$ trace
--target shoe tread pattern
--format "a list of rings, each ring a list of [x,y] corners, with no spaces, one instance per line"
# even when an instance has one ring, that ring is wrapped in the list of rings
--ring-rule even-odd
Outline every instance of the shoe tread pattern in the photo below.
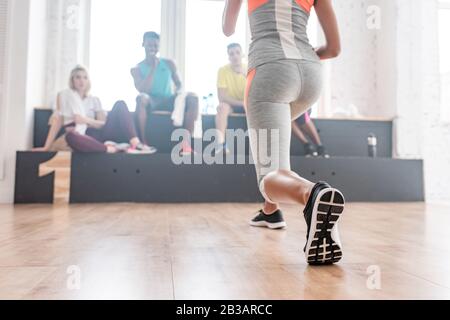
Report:
[[[334,190],[325,193],[319,200],[316,222],[314,238],[307,254],[308,263],[312,265],[327,265],[337,263],[343,258],[341,247],[333,240],[331,235],[333,229],[344,211],[345,200],[342,194],[338,190]]]

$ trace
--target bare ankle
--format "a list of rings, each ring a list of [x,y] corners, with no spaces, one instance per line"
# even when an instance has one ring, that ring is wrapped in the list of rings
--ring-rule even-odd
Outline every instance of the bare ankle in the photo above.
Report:
[[[314,189],[314,184],[312,184],[307,187],[306,187],[304,192],[303,193],[303,204],[306,205],[311,195],[313,187]]]
[[[279,210],[279,209],[278,205],[266,202],[264,206],[263,213],[267,215],[271,215],[275,213],[275,212]]]
[[[140,139],[136,137],[130,140],[130,145],[133,147],[139,146],[138,145],[142,142],[139,140]]]

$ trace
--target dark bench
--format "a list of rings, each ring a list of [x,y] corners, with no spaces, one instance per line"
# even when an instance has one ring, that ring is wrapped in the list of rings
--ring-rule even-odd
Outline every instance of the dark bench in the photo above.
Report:
[[[331,155],[338,157],[368,157],[367,137],[372,133],[376,135],[378,139],[378,156],[382,158],[392,158],[392,121],[341,120],[325,119],[317,119],[315,122],[324,144]],[[162,153],[171,153],[174,144],[171,140],[171,136],[174,129],[169,113],[160,112],[153,115],[149,120],[149,129],[148,136],[151,143]],[[47,110],[35,109],[34,132],[34,147],[43,146],[48,132],[48,121],[53,111]],[[246,118],[241,115],[230,116],[229,129],[247,129],[247,125]],[[209,115],[204,115],[202,121],[204,131],[215,128],[215,116]],[[303,156],[304,152],[303,147],[299,140],[294,137],[292,143],[292,155],[297,156]],[[245,151],[247,156],[249,153],[248,142]]]
[[[258,190],[254,166],[250,164],[234,165],[174,165],[169,154],[159,154],[151,156],[136,156],[124,154],[109,155],[105,154],[73,154],[71,159],[70,202],[75,203],[130,202],[169,203],[258,202],[262,200]],[[419,160],[410,160],[355,158],[312,159],[301,157],[292,157],[292,169],[312,181],[325,180],[342,189],[348,201],[369,202],[424,201],[423,162]],[[17,168],[15,198],[16,203],[49,203],[53,202],[54,174],[39,178],[38,173],[39,165],[51,159],[55,154],[47,153],[18,152],[17,157]]]
[[[194,202],[260,202],[261,197],[257,188],[254,166],[250,164],[238,165],[187,165],[177,166],[172,163],[170,154],[175,143],[170,141],[174,128],[169,113],[154,113],[149,122],[149,134],[151,141],[161,152],[157,155],[145,156],[94,154],[73,154],[71,161],[71,182],[70,202],[75,203],[104,202],[164,202],[169,203]],[[327,180],[344,190],[348,201],[424,201],[423,162],[419,160],[404,160],[392,159],[392,121],[380,121],[328,120],[320,119],[315,121],[324,142],[333,157],[332,159],[309,159],[302,157],[303,149],[299,141],[293,138],[292,149],[293,153],[292,162],[292,169],[311,181]],[[19,152],[17,156],[16,185],[16,203],[26,203],[53,202],[54,176],[38,177],[38,165],[47,161],[56,154],[42,153]],[[34,143],[36,147],[44,145],[48,130],[48,121],[53,111],[38,109],[35,112]],[[378,159],[367,158],[367,136],[373,132],[378,138]],[[245,116],[235,115],[229,118],[230,129],[248,129]],[[203,131],[215,128],[215,116],[205,115],[203,119]],[[249,156],[248,140],[244,156]]]

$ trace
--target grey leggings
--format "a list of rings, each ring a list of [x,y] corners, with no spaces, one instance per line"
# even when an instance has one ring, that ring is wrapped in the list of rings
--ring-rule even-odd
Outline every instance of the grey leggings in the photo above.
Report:
[[[290,157],[292,122],[310,109],[320,96],[323,80],[321,63],[316,62],[292,60],[283,60],[262,65],[249,72],[247,94],[247,116],[253,159],[256,166],[259,187],[266,200],[271,202],[264,191],[264,179],[269,173],[280,170],[291,170]]]

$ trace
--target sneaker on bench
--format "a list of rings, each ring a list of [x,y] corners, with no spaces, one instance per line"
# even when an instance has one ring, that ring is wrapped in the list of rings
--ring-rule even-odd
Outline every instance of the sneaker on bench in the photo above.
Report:
[[[196,154],[195,153],[192,147],[189,143],[183,143],[182,149],[180,155],[183,156],[188,156],[194,154]]]
[[[111,141],[106,141],[104,144],[105,146],[115,148],[116,152],[119,153],[123,152],[127,152],[127,151],[130,147],[130,145],[126,143],[118,143]]]
[[[133,147],[129,147],[126,152],[129,154],[142,154],[151,155],[157,153],[157,149],[154,147],[146,145],[142,143],[139,144]]]

